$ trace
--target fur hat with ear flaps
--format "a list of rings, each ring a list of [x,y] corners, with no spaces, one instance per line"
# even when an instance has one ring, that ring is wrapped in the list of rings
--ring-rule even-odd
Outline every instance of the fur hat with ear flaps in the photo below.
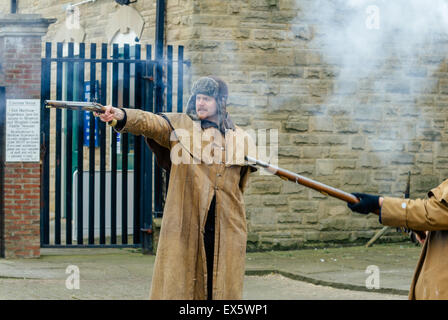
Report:
[[[201,77],[194,83],[191,91],[191,95],[187,103],[186,114],[190,116],[194,120],[199,120],[198,116],[196,112],[196,94],[203,94],[215,98],[217,104],[219,128],[223,133],[227,129],[235,129],[234,125],[228,114],[226,109],[228,94],[228,88],[225,82],[219,78],[212,76],[206,77]]]
[[[217,103],[219,126],[219,130],[224,133],[226,129],[230,129],[234,130],[235,128],[226,110],[226,106],[228,94],[228,88],[224,81],[216,77],[209,76],[200,78],[194,83],[190,97],[187,104],[186,114],[194,120],[199,120],[196,110],[196,94],[204,94],[215,98]],[[170,150],[160,145],[152,139],[146,138],[146,142],[155,155],[158,165],[169,172],[171,167]]]

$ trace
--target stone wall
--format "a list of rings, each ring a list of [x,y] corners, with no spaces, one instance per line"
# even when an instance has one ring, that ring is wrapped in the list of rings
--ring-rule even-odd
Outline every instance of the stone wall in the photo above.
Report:
[[[385,77],[379,87],[370,85],[368,81],[357,83],[357,77],[347,77],[347,82],[355,82],[357,88],[341,85],[340,67],[325,60],[322,53],[324,35],[320,32],[319,11],[312,15],[304,13],[313,1],[271,0],[228,1],[208,0],[168,0],[167,4],[166,43],[185,45],[185,55],[192,63],[190,74],[192,81],[201,75],[216,74],[228,82],[231,94],[229,110],[236,123],[246,129],[278,129],[278,165],[295,172],[349,192],[366,192],[403,197],[409,171],[411,171],[411,197],[422,197],[446,177],[448,166],[448,143],[444,142],[447,129],[447,65],[444,58],[430,50],[419,61],[418,68],[404,75],[405,82],[396,82],[393,77]],[[254,174],[245,197],[248,221],[250,249],[291,248],[323,244],[366,242],[381,227],[376,216],[364,216],[351,213],[343,202],[272,176]],[[81,7],[81,20],[86,32],[86,42],[103,42],[105,35],[102,27],[116,7],[114,1],[100,1]],[[139,0],[134,6],[146,20],[141,43],[153,42],[155,21],[155,1]],[[64,18],[60,1],[50,0],[45,2],[31,1],[26,10],[41,13],[46,17]],[[400,233],[390,232],[382,240],[396,240],[404,238]],[[408,61],[391,61],[387,68],[392,71]],[[49,41],[57,31],[59,22],[50,27]],[[432,79],[430,86],[420,86],[421,79]],[[446,41],[434,44],[440,49],[446,47]]]
[[[301,8],[296,4],[300,2],[306,5],[307,1],[280,1],[256,0],[252,1],[193,1],[193,16],[182,23],[192,33],[186,49],[192,61],[192,77],[214,73],[225,79],[230,85],[230,112],[236,123],[246,129],[278,129],[278,146],[279,166],[350,192],[357,191],[403,196],[408,171],[413,170],[412,196],[423,196],[426,191],[443,179],[428,166],[428,155],[422,160],[421,150],[431,150],[437,143],[422,137],[421,141],[409,141],[406,145],[395,146],[393,136],[394,129],[381,122],[392,112],[381,105],[379,114],[362,116],[366,106],[328,104],[330,97],[335,94],[334,85],[337,69],[323,62],[318,48],[312,48],[311,41],[316,37],[311,22],[299,19]],[[246,194],[246,207],[248,219],[250,249],[290,248],[342,242],[348,243],[365,242],[372,237],[380,225],[376,216],[363,216],[351,213],[343,202],[329,198],[314,191],[271,176],[254,174]],[[396,152],[395,162],[381,163],[376,156],[376,152]],[[378,135],[393,139],[382,145],[370,146],[368,136]],[[391,232],[384,239],[403,239],[402,234]],[[423,169],[431,173],[420,178]],[[399,106],[394,121],[399,120]],[[376,97],[372,91],[370,98]],[[357,121],[352,121],[352,113]]]
[[[0,13],[10,13],[11,8],[10,1],[2,1],[0,4]]]

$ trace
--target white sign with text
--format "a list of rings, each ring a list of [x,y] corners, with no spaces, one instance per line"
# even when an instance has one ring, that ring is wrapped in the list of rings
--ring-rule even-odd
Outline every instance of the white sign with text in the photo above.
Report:
[[[6,162],[40,162],[40,100],[36,99],[8,99],[6,106]]]

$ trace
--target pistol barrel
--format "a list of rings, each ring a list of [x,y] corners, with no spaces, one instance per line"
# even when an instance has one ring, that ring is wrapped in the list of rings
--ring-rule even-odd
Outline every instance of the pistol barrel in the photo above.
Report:
[[[51,100],[45,100],[44,103],[45,104],[47,108],[58,108],[63,109],[78,110],[82,110],[91,112],[104,113],[104,107],[101,105],[97,103],[93,102],[73,101]]]
[[[93,112],[101,114],[101,113],[105,113],[105,107],[98,103],[94,102],[73,101],[51,100],[45,100],[44,103],[47,108],[53,108],[66,109],[78,111],[84,111]],[[118,123],[115,119],[107,123],[113,127]]]

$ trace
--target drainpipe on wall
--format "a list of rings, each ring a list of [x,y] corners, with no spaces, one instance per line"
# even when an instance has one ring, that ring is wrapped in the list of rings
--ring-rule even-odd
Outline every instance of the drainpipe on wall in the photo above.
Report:
[[[155,78],[156,100],[156,112],[162,112],[163,110],[163,60],[164,35],[165,19],[165,0],[157,0],[156,17],[155,43],[155,57],[157,62]]]
[[[163,95],[164,91],[163,74],[163,59],[165,19],[165,0],[157,0],[156,17],[155,44],[155,58],[157,62],[155,73],[155,113],[164,112],[164,104]],[[161,217],[163,209],[164,188],[165,190],[167,185],[167,180],[163,173],[162,169],[156,164],[155,165],[154,180],[155,186],[163,186],[163,188],[156,188],[154,198],[154,217]]]
[[[11,12],[12,14],[16,14],[17,12],[17,0],[11,0]]]

